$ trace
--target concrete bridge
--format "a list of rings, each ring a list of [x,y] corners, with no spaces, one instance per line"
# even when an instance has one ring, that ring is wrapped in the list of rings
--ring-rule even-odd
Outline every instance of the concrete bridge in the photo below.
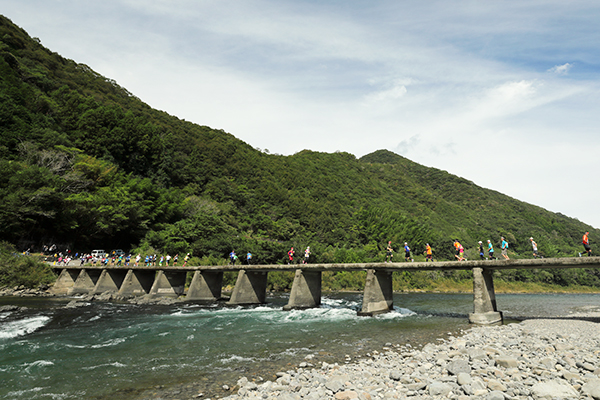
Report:
[[[474,261],[375,263],[339,264],[257,265],[244,265],[167,267],[99,266],[70,266],[54,267],[60,274],[52,290],[57,294],[97,294],[110,291],[126,296],[147,295],[153,297],[178,297],[184,294],[187,273],[192,271],[193,277],[185,297],[186,300],[213,302],[220,299],[224,271],[239,271],[235,286],[227,305],[247,305],[264,303],[266,299],[267,275],[269,271],[296,271],[288,303],[285,310],[319,307],[321,303],[321,275],[323,271],[367,271],[362,307],[358,314],[368,316],[390,311],[393,306],[392,273],[396,271],[416,271],[473,270],[474,312],[469,314],[469,322],[477,324],[488,324],[501,322],[503,317],[497,307],[492,274],[497,269],[600,268],[600,257],[580,257],[576,258],[553,258],[499,261],[480,260]]]

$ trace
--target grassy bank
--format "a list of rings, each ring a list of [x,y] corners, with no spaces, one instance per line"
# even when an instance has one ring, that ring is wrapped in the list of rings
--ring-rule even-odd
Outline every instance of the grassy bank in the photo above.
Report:
[[[22,286],[28,288],[36,288],[53,283],[57,278],[48,264],[39,261],[36,257],[24,255],[18,252],[14,246],[5,242],[0,242],[0,287],[17,287]]]
[[[535,293],[600,293],[600,288],[594,287],[576,285],[570,286],[563,286],[552,284],[532,282],[509,282],[498,279],[494,279],[494,285],[495,293],[526,293],[530,294]],[[432,281],[425,287],[417,289],[408,287],[404,287],[397,289],[394,286],[394,291],[411,292],[453,293],[472,293],[473,284],[472,280],[463,280],[459,281],[443,278],[438,280]]]

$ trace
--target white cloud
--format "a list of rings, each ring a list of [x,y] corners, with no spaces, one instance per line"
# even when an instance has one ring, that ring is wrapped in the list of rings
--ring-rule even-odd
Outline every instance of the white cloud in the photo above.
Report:
[[[569,63],[566,63],[562,65],[557,65],[553,67],[547,71],[552,72],[558,75],[567,75],[569,71],[573,66],[573,65]]]

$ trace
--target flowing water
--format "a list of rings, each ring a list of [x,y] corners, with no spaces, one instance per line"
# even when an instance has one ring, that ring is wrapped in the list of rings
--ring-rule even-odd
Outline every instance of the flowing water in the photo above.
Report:
[[[92,399],[191,398],[200,392],[206,397],[226,396],[223,385],[233,386],[240,375],[256,379],[274,379],[276,372],[297,367],[303,361],[319,366],[322,361],[344,363],[347,356],[354,359],[390,344],[409,344],[417,346],[443,338],[469,327],[466,317],[472,310],[472,294],[395,294],[393,312],[370,318],[355,315],[361,304],[361,293],[325,294],[321,308],[286,312],[281,309],[287,302],[287,294],[270,294],[265,305],[250,307],[228,307],[223,304],[203,305],[185,302],[169,306],[132,305],[127,303],[93,302],[77,308],[64,308],[72,298],[0,298],[0,305],[18,305],[20,309],[0,313],[0,399]],[[508,318],[570,315],[574,313],[596,311],[600,302],[600,295],[497,295],[498,305]]]

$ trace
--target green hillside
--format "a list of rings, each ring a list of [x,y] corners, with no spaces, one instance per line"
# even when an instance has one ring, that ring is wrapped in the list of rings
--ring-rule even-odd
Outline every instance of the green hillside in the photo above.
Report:
[[[39,251],[42,245],[56,243],[58,247],[89,251],[94,248],[145,249],[165,253],[187,253],[214,263],[225,258],[233,248],[240,254],[251,251],[259,263],[282,262],[289,247],[294,245],[299,253],[310,244],[315,262],[382,261],[386,242],[391,239],[398,252],[405,240],[419,254],[427,241],[433,245],[437,259],[451,259],[451,239],[458,238],[469,249],[475,249],[478,240],[491,239],[497,246],[501,234],[510,240],[512,257],[530,257],[529,236],[534,236],[545,256],[576,256],[581,249],[580,238],[587,229],[594,244],[600,241],[600,232],[577,220],[530,205],[437,169],[425,167],[384,149],[358,159],[349,153],[328,154],[305,150],[291,156],[268,155],[222,131],[190,123],[149,107],[115,82],[94,72],[91,68],[52,52],[4,17],[0,16],[0,233],[0,240]]]

